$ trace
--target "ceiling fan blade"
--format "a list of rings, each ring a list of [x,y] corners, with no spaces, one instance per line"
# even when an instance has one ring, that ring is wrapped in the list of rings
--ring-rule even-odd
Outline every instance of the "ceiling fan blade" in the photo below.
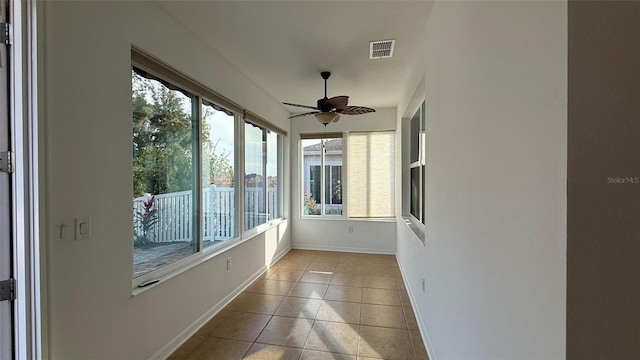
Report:
[[[283,104],[287,105],[294,106],[302,108],[307,108],[309,109],[320,110],[316,107],[305,105],[303,105],[291,103],[283,102]]]
[[[336,113],[336,116],[334,120],[332,121],[335,123],[337,123],[340,119],[340,114],[338,113]]]
[[[359,106],[347,106],[347,107],[342,110],[343,111],[337,111],[342,114],[349,115],[358,115],[368,113],[375,112],[375,109]]]
[[[289,117],[286,119],[291,119],[301,117],[310,115],[315,114],[321,112],[319,111],[312,111],[314,112],[310,112],[294,115]]]
[[[324,105],[329,105],[333,108],[340,110],[346,108],[348,103],[348,96],[335,96],[325,101]]]

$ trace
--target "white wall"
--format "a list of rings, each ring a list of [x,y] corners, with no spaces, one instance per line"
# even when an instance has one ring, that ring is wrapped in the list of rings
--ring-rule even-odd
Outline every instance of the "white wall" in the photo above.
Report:
[[[396,249],[396,226],[395,221],[334,219],[317,219],[301,218],[300,182],[301,166],[299,142],[300,134],[305,134],[329,132],[391,130],[396,130],[396,108],[382,108],[373,113],[355,116],[343,116],[339,122],[327,125],[326,129],[313,117],[308,117],[293,119],[291,125],[290,147],[291,151],[291,178],[292,198],[291,209],[292,244],[294,248],[381,253],[394,253]],[[348,232],[351,226],[352,232]]]
[[[131,287],[132,265],[132,242],[131,83],[130,47],[135,44],[214,90],[283,128],[288,130],[287,111],[238,72],[235,68],[150,2],[46,2],[40,24],[45,37],[45,109],[44,113],[46,153],[46,223],[49,266],[47,270],[50,357],[57,359],[145,359],[169,350],[185,335],[220,306],[227,296],[264,267],[274,255],[290,248],[290,237],[286,222],[212,259],[133,297]],[[92,217],[92,239],[81,241],[59,238],[61,223],[85,216]],[[232,255],[236,267],[226,272],[225,258]]]
[[[426,243],[424,247],[402,221],[398,221],[398,256],[432,359],[559,359],[565,357],[566,222],[567,72],[567,6],[565,2],[470,2],[435,2],[429,19],[423,66],[425,80],[427,137]],[[406,95],[413,93],[416,84],[408,84]],[[422,292],[421,277],[426,277],[426,292]]]

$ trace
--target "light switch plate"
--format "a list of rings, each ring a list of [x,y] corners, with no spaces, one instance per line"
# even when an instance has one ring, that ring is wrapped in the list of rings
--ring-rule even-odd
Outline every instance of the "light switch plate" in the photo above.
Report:
[[[75,240],[91,239],[91,217],[86,217],[84,218],[79,218],[75,219]]]

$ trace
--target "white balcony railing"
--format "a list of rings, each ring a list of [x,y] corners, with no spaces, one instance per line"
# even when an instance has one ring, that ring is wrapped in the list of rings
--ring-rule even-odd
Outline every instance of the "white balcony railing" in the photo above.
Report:
[[[152,209],[156,209],[155,218],[155,223],[149,230],[145,240],[152,243],[192,242],[193,220],[194,212],[192,202],[192,191],[185,191],[172,193],[155,195]],[[225,240],[237,236],[237,227],[235,213],[235,190],[231,188],[223,188],[211,186],[203,189],[202,204],[203,213],[202,218],[202,236],[204,241],[214,241]],[[248,229],[269,221],[278,208],[277,201],[277,188],[268,188],[266,203],[262,188],[245,188],[245,195],[245,228]],[[137,214],[141,214],[145,212],[143,201],[150,197],[138,197],[133,200],[134,234],[134,239],[143,235],[143,226]]]

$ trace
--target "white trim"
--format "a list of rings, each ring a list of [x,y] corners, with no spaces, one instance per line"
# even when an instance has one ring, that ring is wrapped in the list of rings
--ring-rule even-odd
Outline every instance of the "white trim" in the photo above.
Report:
[[[43,270],[44,258],[41,253],[41,215],[44,208],[39,192],[43,177],[41,165],[41,139],[39,135],[42,125],[39,118],[39,96],[41,89],[38,85],[42,80],[37,66],[42,64],[39,50],[38,35],[40,18],[35,16],[39,5],[34,1],[10,1],[10,15],[14,28],[14,40],[8,54],[12,68],[10,76],[10,100],[11,146],[16,156],[15,171],[12,176],[13,188],[12,203],[14,258],[14,277],[16,281],[17,299],[15,303],[14,350],[16,358],[41,359],[46,352],[46,334],[43,334],[43,319],[42,308],[45,299],[41,290],[41,283],[46,276]]]
[[[30,47],[29,52],[31,73],[30,80],[30,95],[32,102],[30,106],[30,116],[34,124],[33,146],[34,156],[37,160],[37,173],[32,174],[33,187],[39,197],[33,199],[35,205],[34,214],[38,219],[34,219],[34,239],[36,255],[39,268],[35,279],[38,292],[34,294],[33,304],[39,311],[36,315],[35,324],[36,338],[32,341],[34,348],[33,359],[48,359],[51,352],[50,346],[49,291],[48,277],[49,271],[47,236],[47,184],[46,177],[47,171],[46,158],[47,154],[45,137],[39,134],[46,134],[46,123],[44,117],[46,110],[46,86],[45,82],[46,64],[44,57],[46,38],[44,14],[46,3],[39,1],[32,0],[28,2],[29,36]]]
[[[419,331],[427,352],[428,358],[431,360],[436,360],[437,358],[432,346],[425,326],[423,320],[424,319],[420,312],[420,309],[416,306],[417,302],[414,296],[410,286],[405,286],[409,283],[407,280],[406,274],[404,270],[400,261],[398,263],[405,287],[413,310],[415,315],[416,321],[418,325]],[[396,253],[396,259],[398,258]]]
[[[264,265],[250,277],[201,316],[194,322],[178,334],[175,338],[170,341],[149,359],[166,359],[197,332],[201,328],[227,305],[232,301],[243,291],[259,278],[269,268],[276,262],[289,252],[292,248],[287,248],[275,255],[269,266]]]
[[[384,249],[347,247],[334,246],[314,245],[296,244],[295,246],[291,245],[293,249],[302,250],[330,251],[340,252],[363,253],[372,254],[376,254],[395,255],[395,250]]]

